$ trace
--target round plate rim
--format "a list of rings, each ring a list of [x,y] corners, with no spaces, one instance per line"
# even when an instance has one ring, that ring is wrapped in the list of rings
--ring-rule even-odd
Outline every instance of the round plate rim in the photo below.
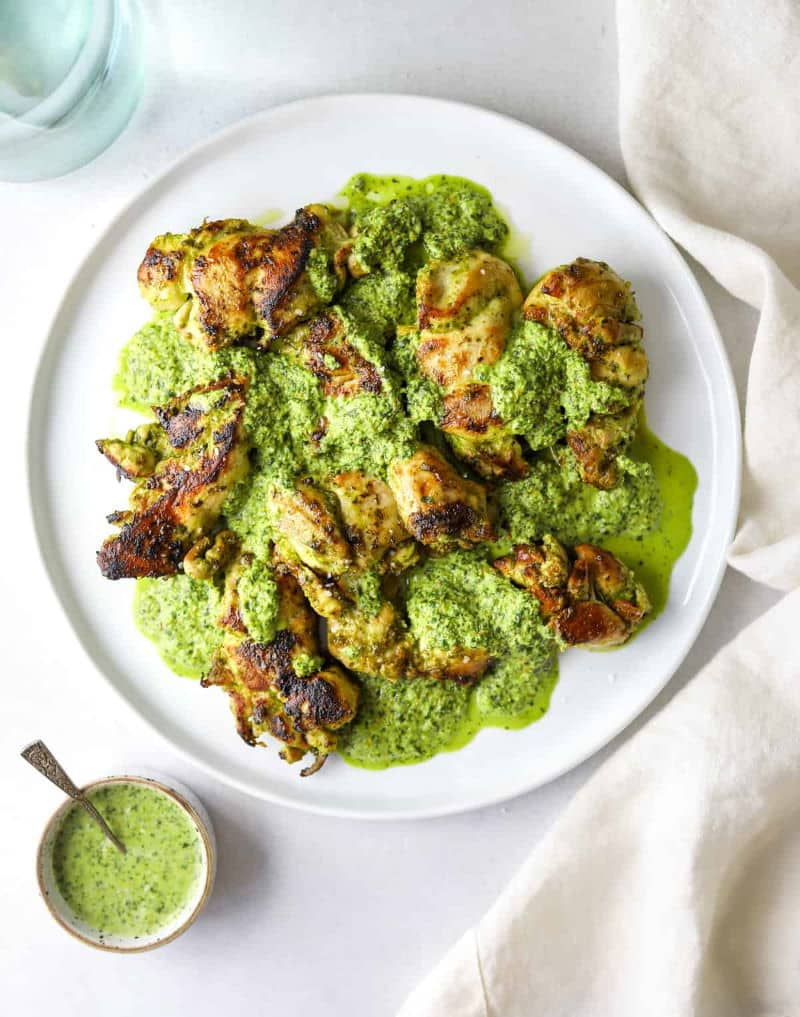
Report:
[[[91,257],[138,202],[203,153],[238,132],[293,111],[300,113],[307,107],[328,104],[404,102],[438,108],[444,114],[449,108],[488,117],[536,136],[539,142],[582,164],[585,170],[615,190],[622,201],[635,208],[637,214],[646,216],[660,234],[705,316],[709,337],[719,356],[727,411],[731,424],[729,457],[733,459],[734,484],[723,527],[726,547],[734,536],[738,515],[743,464],[740,409],[731,365],[717,323],[697,279],[673,241],[629,191],[588,158],[539,129],[516,118],[474,104],[410,93],[357,92],[314,96],[272,106],[242,118],[194,144],[151,178],[123,203],[92,242],[70,276],[47,326],[45,340],[39,353],[29,389],[25,450],[28,501],[40,564],[88,664],[128,709],[171,749],[209,775],[252,797],[301,811],[332,817],[376,821],[416,820],[442,817],[496,805],[546,785],[573,770],[613,741],[645,711],[669,683],[694,644],[711,611],[727,566],[726,554],[721,555],[712,581],[688,631],[673,670],[651,689],[651,696],[623,717],[621,721],[592,741],[571,761],[542,776],[469,801],[411,809],[395,808],[378,811],[309,802],[238,779],[174,740],[124,694],[96,660],[73,617],[69,596],[63,591],[46,555],[46,519],[36,500],[35,450],[38,424],[35,415],[40,390],[47,380],[47,360],[55,345],[56,328]]]

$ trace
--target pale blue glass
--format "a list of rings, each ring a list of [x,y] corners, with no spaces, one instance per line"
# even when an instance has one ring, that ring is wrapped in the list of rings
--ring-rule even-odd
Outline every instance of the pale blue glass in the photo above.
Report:
[[[59,176],[91,161],[117,137],[136,108],[142,89],[143,60],[140,15],[136,0],[0,0],[0,180],[27,181]]]

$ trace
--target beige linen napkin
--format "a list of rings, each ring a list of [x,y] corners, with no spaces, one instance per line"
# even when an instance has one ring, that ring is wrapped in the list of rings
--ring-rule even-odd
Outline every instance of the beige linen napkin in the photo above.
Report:
[[[401,1017],[792,1017],[800,1016],[800,291],[800,24],[800,0],[618,0],[622,146],[632,187],[660,224],[733,293],[762,310],[747,385],[742,523],[731,550],[730,562],[753,578],[792,593],[745,630],[588,782],[482,921],[462,939],[402,1007]]]
[[[731,550],[731,563],[753,578],[786,591],[800,586],[800,79],[800,1],[789,0],[618,0],[621,144],[632,188],[659,223],[734,295],[762,310],[749,375],[745,425],[745,466],[740,528]]]

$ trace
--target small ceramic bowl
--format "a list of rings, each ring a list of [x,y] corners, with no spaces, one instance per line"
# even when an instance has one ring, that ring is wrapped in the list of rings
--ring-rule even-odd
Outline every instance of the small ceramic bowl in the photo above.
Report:
[[[149,934],[136,937],[110,934],[106,933],[102,935],[74,915],[60,893],[53,868],[53,848],[62,823],[70,809],[80,807],[70,799],[66,800],[50,819],[40,840],[37,857],[37,873],[40,892],[51,914],[64,929],[82,942],[102,950],[120,953],[132,953],[150,950],[175,940],[194,922],[206,904],[212,891],[216,870],[216,844],[212,824],[204,806],[189,789],[172,779],[159,776],[123,775],[98,780],[84,787],[84,792],[112,784],[140,784],[157,791],[169,797],[180,806],[198,832],[202,854],[202,867],[197,889],[181,911],[166,925]]]

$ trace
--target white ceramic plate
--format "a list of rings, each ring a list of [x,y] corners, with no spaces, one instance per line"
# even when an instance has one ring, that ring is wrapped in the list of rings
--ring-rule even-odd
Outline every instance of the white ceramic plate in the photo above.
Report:
[[[375,95],[324,97],[276,108],[235,125],[194,150],[153,183],[110,225],[74,278],[52,326],[33,395],[29,442],[31,496],[41,549],[58,595],[88,655],[123,698],[175,747],[226,782],[259,797],[310,810],[357,817],[383,818],[439,815],[489,804],[539,786],[583,761],[632,721],[669,680],[698,634],[717,591],[737,512],[740,462],[738,409],[730,371],[715,323],[694,277],[672,244],[635,200],[593,165],[549,137],[515,121],[476,108],[425,98]],[[237,739],[224,695],[173,675],[131,622],[132,583],[102,580],[95,563],[95,551],[108,530],[103,515],[126,504],[127,492],[95,450],[94,439],[126,426],[109,387],[120,346],[150,315],[136,288],[135,270],[151,238],[162,231],[183,231],[207,217],[254,217],[278,207],[288,216],[303,203],[330,198],[357,171],[425,176],[439,171],[466,176],[486,185],[528,243],[520,262],[529,279],[578,255],[606,260],[633,283],[644,318],[651,371],[646,403],[650,425],[665,441],[689,456],[699,472],[691,545],[676,566],[667,610],[637,639],[612,655],[573,651],[562,657],[560,681],[545,719],[519,732],[484,730],[468,747],[416,766],[374,772],[351,768],[335,757],[316,777],[304,781],[271,750],[252,750]]]

